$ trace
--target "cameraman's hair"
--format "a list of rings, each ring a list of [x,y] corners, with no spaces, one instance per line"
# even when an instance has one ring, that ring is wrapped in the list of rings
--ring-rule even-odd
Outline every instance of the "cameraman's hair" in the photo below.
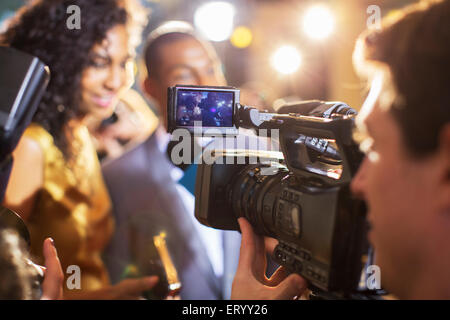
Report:
[[[387,66],[392,80],[391,86],[395,96],[390,107],[390,111],[400,126],[407,149],[412,156],[421,157],[431,154],[437,150],[440,131],[450,119],[450,0],[442,1],[424,1],[414,5],[406,7],[400,14],[391,19],[384,19],[382,31],[369,30],[362,34],[358,41],[354,54],[354,62],[359,71],[368,71],[372,66],[377,70],[381,70]]]
[[[0,228],[0,300],[14,300],[33,299],[31,283],[32,283],[32,274],[26,264],[27,253],[23,242],[15,231]]]

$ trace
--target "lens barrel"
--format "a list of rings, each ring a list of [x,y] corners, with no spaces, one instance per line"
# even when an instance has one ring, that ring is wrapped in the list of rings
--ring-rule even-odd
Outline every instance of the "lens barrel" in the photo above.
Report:
[[[290,174],[283,169],[274,175],[264,175],[262,169],[265,165],[259,164],[247,166],[241,171],[233,179],[227,192],[228,196],[228,201],[236,217],[245,217],[252,225],[257,233],[266,236],[274,237],[276,232],[274,214],[274,209],[276,197],[284,187],[282,180]]]

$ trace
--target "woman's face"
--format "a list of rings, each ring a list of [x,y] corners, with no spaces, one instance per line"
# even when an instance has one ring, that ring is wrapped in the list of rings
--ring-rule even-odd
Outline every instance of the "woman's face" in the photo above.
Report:
[[[112,114],[122,92],[130,87],[133,81],[132,57],[129,46],[129,35],[124,25],[119,25],[114,27],[107,32],[105,40],[101,43],[94,46],[91,52],[91,64],[82,72],[81,83],[81,101],[80,106],[81,116],[101,120],[107,118]]]

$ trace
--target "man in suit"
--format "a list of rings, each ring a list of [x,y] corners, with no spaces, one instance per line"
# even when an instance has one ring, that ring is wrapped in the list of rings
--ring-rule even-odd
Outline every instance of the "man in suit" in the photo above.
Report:
[[[167,148],[170,138],[167,132],[167,87],[177,84],[206,85],[226,85],[220,66],[220,62],[211,45],[198,39],[189,26],[182,24],[174,25],[166,24],[153,31],[147,43],[144,56],[148,73],[144,83],[145,92],[154,100],[159,109],[161,125],[146,141],[119,157],[104,164],[103,169],[105,179],[112,199],[117,226],[115,235],[106,253],[105,258],[113,282],[119,281],[130,265],[145,258],[146,244],[150,238],[164,230],[166,234],[167,245],[182,284],[182,289],[180,295],[182,299],[229,299],[231,292],[231,285],[237,265],[240,245],[240,233],[233,231],[222,231],[203,226],[194,218],[194,196],[179,181],[186,175],[180,168],[174,166],[167,155]]]

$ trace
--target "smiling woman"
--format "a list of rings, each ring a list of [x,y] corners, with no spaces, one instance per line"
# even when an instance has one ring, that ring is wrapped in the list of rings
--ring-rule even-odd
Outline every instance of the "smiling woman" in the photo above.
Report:
[[[51,68],[51,80],[46,93],[33,120],[38,123],[52,135],[58,148],[68,157],[70,153],[69,138],[67,134],[60,134],[71,119],[83,119],[87,114],[82,101],[85,87],[83,83],[89,82],[94,74],[102,73],[103,85],[108,78],[116,82],[113,91],[124,88],[132,82],[126,82],[123,76],[126,72],[128,58],[132,57],[136,43],[137,22],[142,20],[142,11],[134,9],[131,20],[130,10],[137,5],[132,1],[117,0],[113,1],[102,1],[94,4],[90,1],[84,0],[72,1],[61,0],[57,1],[32,1],[30,5],[21,8],[11,22],[6,32],[0,36],[0,43],[11,46],[37,56]],[[70,15],[66,13],[66,8],[72,5],[80,7],[81,17],[81,29],[69,29],[66,22]],[[111,96],[111,89],[107,86],[106,89],[96,89],[102,93],[108,91],[105,96]],[[125,53],[116,51],[119,46]],[[111,56],[110,50],[116,50]],[[118,77],[122,81],[117,84]]]
[[[133,77],[133,71],[132,54],[128,48],[128,34],[124,25],[119,25],[114,27],[107,33],[105,38],[102,43],[96,44],[91,51],[91,58],[89,66],[82,72],[80,85],[81,93],[80,113],[91,119],[96,119],[103,120],[111,115],[119,99],[119,94],[130,87]]]
[[[101,253],[109,241],[114,224],[111,214],[111,203],[101,175],[99,163],[86,126],[93,122],[99,122],[112,114],[122,91],[128,89],[133,80],[130,65],[136,43],[136,36],[143,11],[134,0],[57,0],[51,1],[37,0],[20,9],[4,34],[0,36],[0,43],[25,51],[39,58],[50,67],[51,77],[48,89],[39,106],[32,125],[28,128],[14,153],[15,161],[5,199],[6,206],[15,210],[25,219],[30,230],[32,247],[31,252],[38,262],[42,262],[41,244],[46,237],[51,236],[55,241],[64,271],[69,265],[77,265],[81,270],[81,290],[65,290],[65,298],[121,298],[135,298],[155,284],[155,278],[127,280],[114,286],[110,286],[108,275],[101,259]],[[66,25],[67,15],[66,8],[71,5],[79,6],[81,14],[81,29],[68,29]]]

